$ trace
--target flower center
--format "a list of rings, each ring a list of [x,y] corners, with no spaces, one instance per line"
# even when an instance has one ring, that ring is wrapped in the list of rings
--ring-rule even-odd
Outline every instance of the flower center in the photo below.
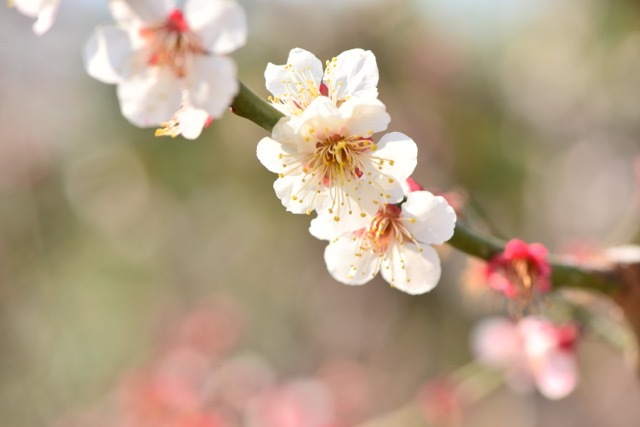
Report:
[[[159,26],[144,28],[140,30],[140,35],[148,42],[150,54],[147,62],[149,66],[169,67],[174,72],[177,77],[181,78],[186,75],[187,62],[190,56],[206,54],[206,51],[202,45],[197,35],[190,30],[188,23],[180,10],[176,9],[169,14],[165,23]]]
[[[517,289],[518,293],[531,299],[536,291],[537,293],[537,287],[540,277],[539,273],[535,267],[526,259],[514,259],[505,269],[505,274],[507,278]]]
[[[412,241],[416,243],[415,239],[402,223],[401,213],[401,209],[398,205],[392,204],[387,204],[378,210],[369,227],[364,233],[366,237],[371,243],[371,250],[381,256],[385,254],[392,243],[395,242],[402,244],[406,241]]]
[[[360,157],[364,152],[375,150],[376,146],[373,142],[371,138],[363,138],[359,136],[347,137],[340,135],[334,135],[326,139],[316,142],[316,149],[306,169],[306,173],[312,173],[319,174],[323,179],[324,186],[331,186],[335,184],[344,185],[345,181],[349,182],[353,179],[361,178],[363,174],[362,170],[363,166]]]

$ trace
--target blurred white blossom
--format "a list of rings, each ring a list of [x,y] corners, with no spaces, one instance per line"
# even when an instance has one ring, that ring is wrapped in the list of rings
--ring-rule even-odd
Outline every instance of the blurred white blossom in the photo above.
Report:
[[[157,126],[181,118],[176,113],[180,108],[195,109],[214,118],[221,116],[231,103],[239,88],[237,80],[235,63],[225,56],[243,45],[246,39],[246,25],[244,12],[239,5],[232,1],[222,0],[190,0],[185,3],[184,13],[170,0],[160,2],[149,0],[140,1],[110,0],[109,5],[117,25],[106,25],[98,28],[85,47],[85,67],[91,76],[103,82],[118,85],[118,96],[123,115],[134,124],[141,127]],[[190,137],[200,132],[191,130],[184,135]],[[203,126],[207,121],[197,120]],[[179,126],[175,129],[181,132],[183,128]]]

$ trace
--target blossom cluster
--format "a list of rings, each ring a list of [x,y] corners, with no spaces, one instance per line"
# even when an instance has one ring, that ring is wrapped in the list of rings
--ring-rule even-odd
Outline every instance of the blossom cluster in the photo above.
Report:
[[[270,102],[285,115],[275,126],[271,136],[261,139],[257,148],[258,158],[266,168],[279,175],[274,184],[275,192],[288,211],[296,214],[317,212],[317,217],[311,221],[310,232],[316,238],[329,241],[324,256],[329,272],[337,280],[348,285],[358,285],[368,282],[380,272],[383,278],[394,287],[410,294],[420,294],[431,290],[438,282],[441,272],[438,255],[431,245],[443,243],[452,237],[456,218],[455,212],[443,197],[413,188],[407,183],[417,164],[417,145],[410,137],[396,131],[377,136],[387,129],[390,119],[385,106],[377,97],[379,74],[373,52],[353,48],[326,62],[324,69],[321,61],[308,51],[297,48],[291,51],[285,65],[268,64],[265,72],[266,86],[271,93]]]
[[[326,62],[325,66],[310,52],[297,48],[291,51],[285,65],[268,64],[265,72],[266,86],[271,93],[270,104],[285,116],[273,127],[272,135],[258,142],[257,155],[264,167],[279,175],[273,188],[288,211],[295,213],[318,213],[309,229],[313,236],[330,242],[325,252],[325,260],[332,276],[343,283],[355,285],[367,282],[379,272],[392,286],[411,294],[425,293],[437,284],[441,271],[438,255],[430,245],[443,243],[452,236],[456,215],[445,199],[425,191],[414,191],[406,183],[417,165],[417,145],[410,137],[398,132],[383,133],[391,120],[385,106],[378,98],[379,75],[375,57],[371,51],[351,49]],[[84,47],[84,64],[89,75],[105,83],[115,84],[122,113],[133,124],[142,127],[159,127],[155,135],[181,136],[196,139],[205,127],[227,110],[239,90],[235,64],[227,55],[243,45],[246,39],[246,20],[243,10],[233,0],[186,0],[183,10],[178,8],[175,0],[109,0],[108,4],[116,24],[99,26]],[[59,1],[48,2],[21,0],[14,4],[25,14],[38,17],[38,28],[50,27]]]

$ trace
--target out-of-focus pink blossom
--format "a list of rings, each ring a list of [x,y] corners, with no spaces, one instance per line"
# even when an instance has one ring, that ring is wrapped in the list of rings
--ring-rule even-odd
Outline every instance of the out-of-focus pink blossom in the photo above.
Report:
[[[371,400],[371,386],[368,373],[364,365],[352,360],[346,359],[335,358],[327,361],[321,368],[317,375],[327,387],[334,397],[336,416],[340,420],[354,424],[364,421],[363,417],[369,408]]]
[[[459,426],[462,421],[464,400],[459,391],[454,381],[446,377],[442,377],[428,382],[418,391],[417,402],[420,410],[423,416],[429,425],[442,426]]]
[[[504,251],[491,259],[487,265],[486,274],[490,287],[501,292],[510,299],[515,299],[527,303],[533,300],[536,295],[548,292],[551,288],[550,276],[551,268],[547,259],[548,251],[542,244],[536,243],[528,244],[521,240],[513,239],[506,244]]]
[[[505,379],[509,386],[518,391],[526,391],[535,386],[541,394],[550,399],[560,399],[571,393],[577,385],[579,376],[576,359],[576,343],[579,333],[576,326],[570,324],[558,326],[540,317],[528,316],[517,322],[502,318],[491,318],[480,323],[472,334],[472,348],[479,361],[487,365],[504,370]]]
[[[242,354],[231,358],[227,360],[216,370],[216,374],[212,377],[211,386],[217,403],[226,407],[233,411],[242,412],[244,409],[253,398],[273,386],[276,381],[276,374],[271,367],[263,358],[253,354]]]
[[[217,297],[205,302],[186,316],[172,331],[167,342],[169,348],[183,347],[190,348],[212,357],[218,357],[222,356],[234,348],[239,342],[245,326],[245,315],[240,306],[230,299],[221,297]]]
[[[245,419],[245,427],[327,427],[335,425],[333,400],[328,390],[321,382],[310,379],[293,381],[266,391],[248,406]]]

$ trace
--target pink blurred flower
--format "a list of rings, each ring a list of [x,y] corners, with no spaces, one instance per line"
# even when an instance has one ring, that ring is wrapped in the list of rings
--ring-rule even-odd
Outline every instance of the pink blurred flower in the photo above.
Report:
[[[224,361],[222,365],[218,367],[210,385],[215,396],[216,403],[228,408],[232,411],[238,412],[242,412],[251,400],[266,390],[270,389],[276,383],[276,374],[268,363],[262,358],[253,354],[242,354]]]
[[[327,389],[321,382],[310,379],[303,379],[290,382],[266,391],[256,399],[248,406],[245,416],[245,427],[327,427],[335,424],[334,409],[332,397]]]
[[[246,322],[246,315],[240,306],[231,299],[222,297],[215,297],[199,305],[199,307],[192,311],[175,327],[170,330],[166,345],[169,349],[176,348],[189,348],[213,358],[219,358],[231,351],[240,341]]]
[[[370,407],[372,392],[369,374],[366,368],[363,364],[349,359],[333,358],[325,362],[319,371],[317,376],[326,386],[334,398],[336,417],[342,421],[351,423],[350,425],[354,425],[364,421],[364,415]]]
[[[490,287],[503,293],[509,298],[527,302],[532,301],[537,294],[548,292],[551,288],[550,276],[551,268],[547,260],[548,251],[542,244],[536,243],[528,244],[521,240],[513,239],[506,244],[504,251],[491,259],[487,265],[486,274]]]
[[[577,326],[569,324],[558,326],[540,317],[528,316],[517,322],[502,318],[491,318],[480,323],[472,334],[472,349],[479,361],[487,365],[504,370],[506,383],[515,390],[525,391],[534,386],[548,399],[560,399],[571,393],[577,385],[579,376],[576,359],[576,343],[579,333]]]
[[[446,377],[441,377],[428,382],[418,391],[417,402],[420,410],[423,416],[429,425],[444,426],[456,426],[460,425],[462,421],[464,400],[459,391],[455,382],[451,379]]]

